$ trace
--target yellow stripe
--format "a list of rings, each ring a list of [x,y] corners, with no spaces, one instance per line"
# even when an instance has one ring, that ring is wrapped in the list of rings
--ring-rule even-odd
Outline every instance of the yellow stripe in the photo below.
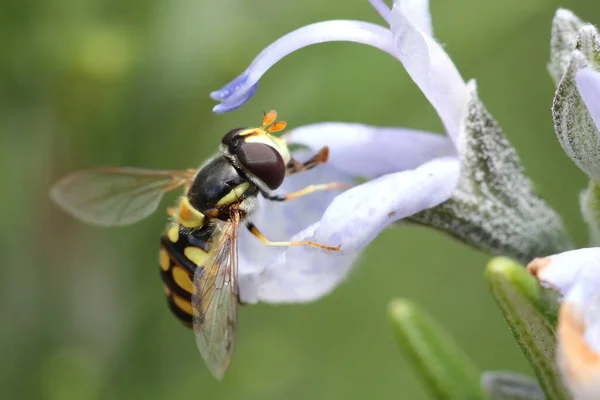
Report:
[[[191,247],[186,247],[184,250],[184,255],[197,266],[203,266],[205,260],[207,255],[208,255],[206,252],[201,249],[197,247],[193,247],[189,246]]]
[[[173,278],[177,285],[191,294],[193,291],[193,285],[189,275],[183,268],[179,266],[174,266],[172,272]]]
[[[189,202],[188,196],[184,196],[180,202],[179,215],[178,219],[180,224],[188,228],[194,228],[202,226],[204,221],[204,215],[193,207]]]
[[[240,199],[245,191],[249,188],[249,182],[245,182],[235,187],[231,192],[230,192],[225,196],[219,200],[219,202],[215,205],[218,207],[222,207],[222,206],[234,203]]]
[[[185,312],[189,314],[189,315],[193,315],[193,313],[192,306],[190,302],[176,295],[173,295],[173,300],[176,305]]]
[[[169,269],[170,261],[168,254],[165,249],[161,247],[159,253],[159,260],[160,266],[163,271],[167,271]]]
[[[168,237],[171,242],[175,243],[178,241],[179,237],[179,232],[180,228],[179,224],[174,224],[169,230],[167,234]]]

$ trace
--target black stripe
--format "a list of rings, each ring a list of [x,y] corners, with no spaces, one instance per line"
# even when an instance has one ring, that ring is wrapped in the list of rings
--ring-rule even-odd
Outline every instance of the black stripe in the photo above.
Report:
[[[161,244],[165,249],[168,253],[171,258],[174,262],[182,267],[189,273],[193,276],[197,266],[190,260],[185,256],[184,251],[185,247],[181,247],[180,244],[182,241],[181,239],[176,243],[171,242],[167,236],[163,235],[161,238]]]
[[[214,232],[214,227],[206,225],[199,229],[196,229],[190,232],[186,232],[182,237],[189,247],[190,246],[198,247],[208,253],[210,249],[210,240]]]
[[[184,299],[191,301],[192,294],[187,291],[178,285],[175,281],[173,277],[172,270],[173,272],[173,266],[167,271],[161,270],[161,277],[165,285],[173,292]],[[190,278],[193,280],[193,277]]]
[[[177,306],[172,297],[173,296],[167,296],[167,299],[169,307],[173,314],[182,322],[189,327],[192,327],[193,321],[193,316],[184,311]]]

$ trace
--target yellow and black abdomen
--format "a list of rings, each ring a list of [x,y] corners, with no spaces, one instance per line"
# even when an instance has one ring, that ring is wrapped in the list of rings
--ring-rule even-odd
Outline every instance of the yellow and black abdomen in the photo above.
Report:
[[[169,231],[161,237],[160,259],[161,277],[164,283],[169,307],[173,314],[187,326],[192,327],[193,321],[193,312],[191,302],[193,290],[193,276],[197,268],[203,268],[207,256],[210,249],[210,241],[214,228],[207,224],[193,231],[183,228],[178,224],[171,227]]]

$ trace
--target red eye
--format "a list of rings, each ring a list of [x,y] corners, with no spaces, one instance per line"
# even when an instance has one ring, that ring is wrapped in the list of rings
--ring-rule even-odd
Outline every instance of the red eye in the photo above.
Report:
[[[236,153],[238,159],[241,165],[249,172],[266,184],[272,190],[278,188],[284,180],[285,174],[285,165],[282,157],[279,152],[272,147],[261,143],[243,143]]]

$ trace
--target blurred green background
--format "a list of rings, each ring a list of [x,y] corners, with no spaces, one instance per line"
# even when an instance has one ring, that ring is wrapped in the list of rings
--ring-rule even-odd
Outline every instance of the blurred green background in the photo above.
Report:
[[[158,272],[157,244],[167,216],[160,212],[133,226],[117,229],[91,228],[71,219],[49,202],[48,187],[67,171],[99,165],[125,165],[164,168],[194,167],[215,150],[222,134],[234,126],[255,124],[265,110],[275,108],[291,127],[321,121],[348,121],[411,127],[442,132],[440,120],[397,61],[374,49],[344,42],[314,46],[287,57],[266,75],[256,96],[243,108],[228,115],[214,115],[208,94],[241,72],[262,48],[285,33],[306,24],[327,19],[358,19],[383,23],[366,0],[284,2],[272,0],[17,0],[0,3],[1,60],[0,67],[0,177],[4,183],[0,248],[2,312],[0,382],[0,397],[8,399],[332,399],[425,399],[425,394],[395,345],[386,315],[387,302],[398,295],[416,300],[445,326],[480,368],[531,372],[488,292],[482,273],[488,258],[436,232],[413,226],[387,230],[371,244],[349,280],[326,298],[313,304],[280,306],[260,305],[244,307],[240,313],[237,350],[225,381],[217,382],[209,375],[197,351],[192,334],[168,312]],[[551,20],[557,7],[564,6],[592,22],[600,23],[600,3],[591,1],[505,0],[431,0],[435,32],[466,79],[477,78],[481,98],[503,127],[544,197],[561,213],[579,245],[585,245],[586,235],[578,213],[577,195],[587,182],[560,148],[552,128],[550,109],[554,87],[547,71]]]

